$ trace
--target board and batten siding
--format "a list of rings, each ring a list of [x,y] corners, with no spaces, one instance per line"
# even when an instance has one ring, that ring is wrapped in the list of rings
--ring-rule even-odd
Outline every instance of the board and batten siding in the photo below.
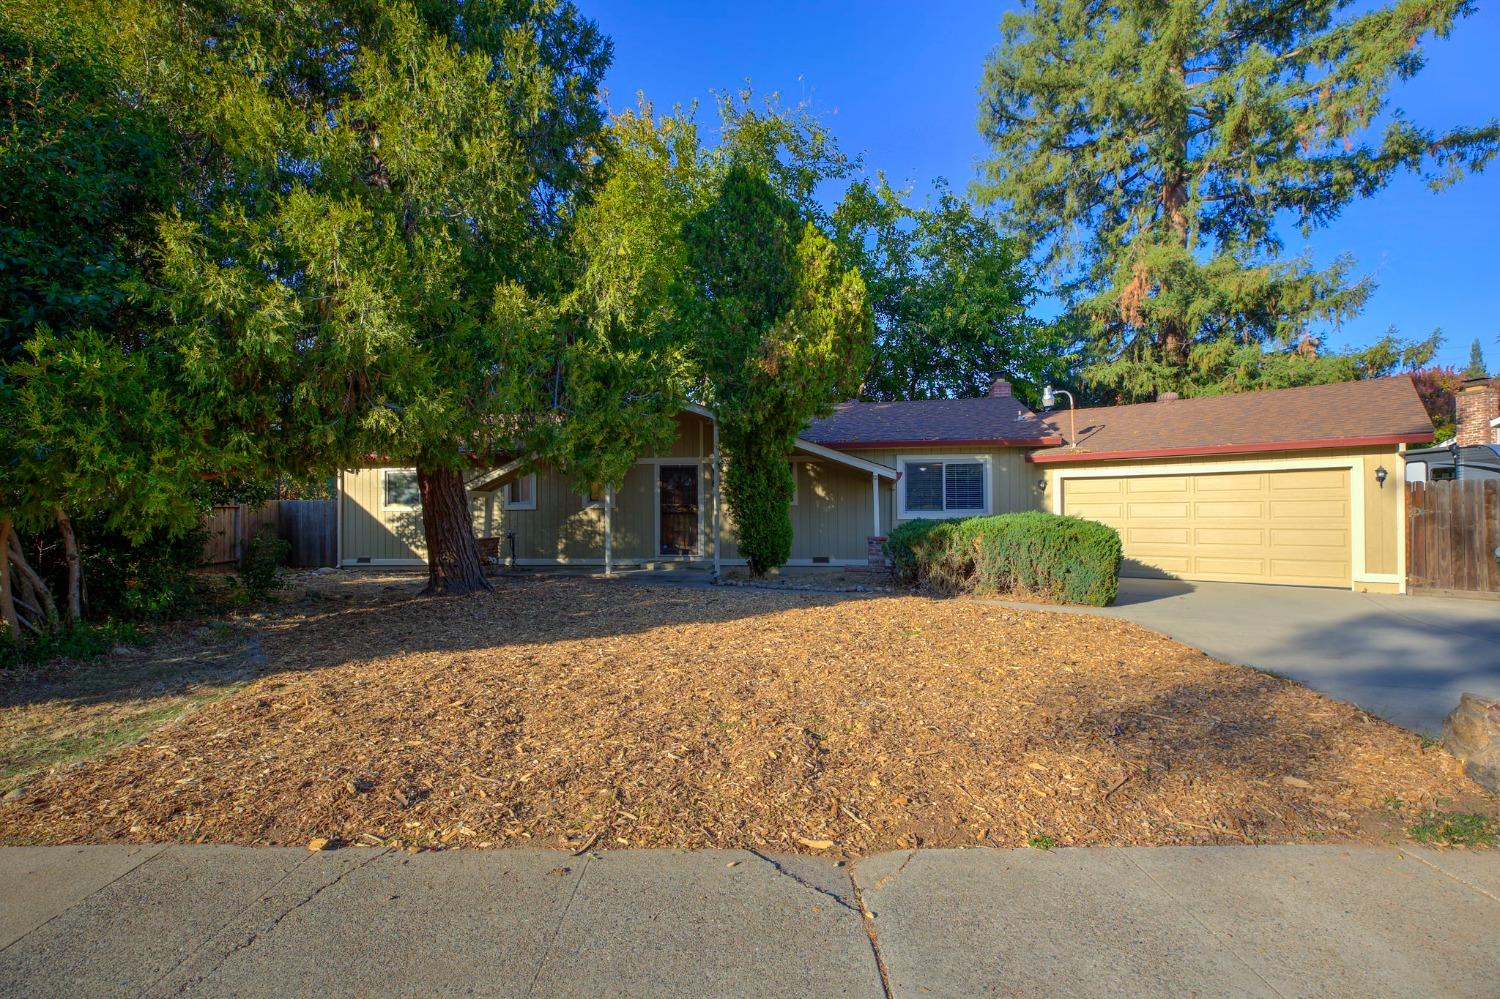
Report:
[[[341,476],[340,517],[340,552],[344,564],[357,564],[362,560],[371,564],[422,564],[425,560],[425,543],[420,506],[391,508],[385,506],[383,492],[385,472],[394,471],[414,474],[414,469],[362,468],[344,471]],[[470,496],[476,533],[483,533],[483,502],[476,496]]]
[[[1041,496],[1035,485],[1041,478],[1040,470],[1026,462],[1026,451],[1017,448],[985,449],[954,447],[914,447],[898,449],[859,449],[850,453],[866,460],[885,465],[901,472],[900,462],[908,459],[946,456],[963,457],[981,455],[988,459],[989,475],[986,485],[991,515],[1041,509]],[[882,534],[887,534],[896,525],[912,518],[899,516],[898,506],[899,488],[896,482],[882,482]],[[865,507],[869,506],[869,484],[867,476],[864,481]]]
[[[476,535],[501,538],[500,555],[511,554],[504,535],[515,532],[515,557],[524,564],[600,564],[604,557],[604,504],[586,502],[587,485],[544,465],[525,474],[535,475],[535,508],[506,509],[503,486],[471,492]],[[874,528],[871,475],[820,456],[799,452],[792,458],[798,497],[790,511],[793,525],[792,563],[863,564],[867,558],[867,540]],[[614,495],[612,555],[618,563],[659,560],[657,476],[661,464],[693,464],[699,467],[700,561],[712,560],[713,489],[711,421],[695,413],[683,412],[671,445],[660,453],[646,456],[630,469]],[[424,554],[420,508],[392,509],[382,505],[382,468],[345,471],[341,504],[343,563],[421,564]],[[899,457],[984,454],[989,462],[988,496],[993,514],[1038,508],[1040,497],[1034,486],[1040,475],[1018,449],[933,448],[853,451],[854,456],[896,469]],[[896,483],[884,478],[879,484],[882,535],[898,524]],[[729,564],[739,562],[728,504],[721,505],[720,558]]]

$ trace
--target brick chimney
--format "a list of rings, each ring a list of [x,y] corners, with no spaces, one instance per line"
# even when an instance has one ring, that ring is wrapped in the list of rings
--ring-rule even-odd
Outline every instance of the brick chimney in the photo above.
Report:
[[[1500,428],[1491,427],[1491,421],[1500,416],[1500,380],[1491,380],[1487,378],[1473,378],[1465,381],[1455,396],[1456,438],[1459,445],[1500,443],[1497,434]]]
[[[1163,392],[1158,395],[1156,401],[1162,403],[1177,401],[1180,397],[1178,393],[1169,391],[1167,392]]]
[[[1002,378],[997,378],[992,384],[987,395],[991,397],[1009,397],[1013,395],[1011,384],[1006,380]]]

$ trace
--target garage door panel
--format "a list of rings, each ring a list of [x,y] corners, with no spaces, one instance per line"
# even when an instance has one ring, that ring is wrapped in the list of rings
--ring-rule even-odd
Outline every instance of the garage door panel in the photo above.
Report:
[[[1305,549],[1318,547],[1345,553],[1349,551],[1350,539],[1348,531],[1340,527],[1336,528],[1271,528],[1269,542],[1273,547]]]
[[[1063,481],[1063,512],[1104,522],[1120,531],[1126,558],[1123,574],[1231,581],[1291,583],[1309,585],[1348,585],[1351,579],[1351,501],[1348,469],[1301,469],[1245,473],[1151,476],[1117,476]]]
[[[1193,504],[1194,512],[1198,519],[1249,520],[1259,520],[1265,516],[1267,507],[1263,501],[1229,501],[1215,500],[1213,501],[1198,501]]]
[[[1189,506],[1188,502],[1156,502],[1132,501],[1125,504],[1125,516],[1132,520],[1145,519],[1164,519],[1181,520],[1188,516]]]
[[[1318,469],[1286,471],[1274,473],[1271,477],[1270,486],[1273,493],[1295,492],[1313,489],[1321,489],[1337,496],[1345,495],[1347,490],[1347,469]]]
[[[1067,489],[1076,497],[1104,496],[1106,495],[1121,496],[1125,494],[1125,480],[1119,479],[1080,479],[1067,482]]]
[[[1263,550],[1267,543],[1269,530],[1259,527],[1209,527],[1196,529],[1192,532],[1194,543],[1199,546],[1220,545],[1244,546]]]
[[[1189,478],[1184,476],[1153,476],[1149,477],[1122,480],[1126,483],[1126,491],[1131,495],[1144,495],[1164,493],[1177,493],[1185,496],[1189,490]]]
[[[1126,559],[1127,566],[1133,569],[1128,575],[1142,575],[1141,570],[1147,570],[1144,574],[1151,575],[1168,575],[1180,578],[1190,571],[1192,562],[1188,555],[1172,556],[1157,554],[1155,555],[1138,555]],[[1129,563],[1136,563],[1132,567]]]
[[[1115,526],[1125,521],[1125,509],[1123,503],[1108,503],[1081,501],[1068,504],[1068,513],[1073,516],[1100,521]]]
[[[1197,572],[1206,576],[1230,576],[1260,579],[1267,575],[1268,559],[1253,557],[1230,557],[1211,555],[1198,555],[1194,560],[1194,567]]]
[[[1317,500],[1309,499],[1275,500],[1270,503],[1270,512],[1273,519],[1291,521],[1314,519],[1321,519],[1343,523],[1348,521],[1349,505],[1347,501],[1340,499]]]
[[[1348,581],[1344,563],[1337,560],[1305,560],[1273,559],[1271,566],[1272,573],[1279,578],[1301,582],[1311,585],[1341,585]]]
[[[1146,546],[1173,545],[1185,547],[1191,543],[1190,529],[1186,526],[1172,527],[1144,527],[1127,525],[1122,532],[1122,540],[1134,546]]]
[[[1235,473],[1195,477],[1193,485],[1194,491],[1199,494],[1212,494],[1228,492],[1242,492],[1259,496],[1264,490],[1264,476],[1257,473]]]

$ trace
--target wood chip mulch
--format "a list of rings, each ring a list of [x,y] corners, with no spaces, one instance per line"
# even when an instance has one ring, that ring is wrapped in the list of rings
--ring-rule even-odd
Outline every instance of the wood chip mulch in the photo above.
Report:
[[[440,600],[418,598],[410,580],[303,604],[268,622],[261,641],[271,670],[244,689],[85,766],[32,780],[21,799],[0,803],[0,837],[9,842],[171,842],[498,847],[730,847],[853,855],[916,845],[1115,845],[1383,840],[1400,836],[1395,807],[1414,811],[1457,802],[1492,813],[1497,809],[1449,756],[1410,733],[1289,681],[1221,663],[1146,629],[1111,619],[1008,609],[965,600],[671,587],[573,578],[500,579],[496,593]]]

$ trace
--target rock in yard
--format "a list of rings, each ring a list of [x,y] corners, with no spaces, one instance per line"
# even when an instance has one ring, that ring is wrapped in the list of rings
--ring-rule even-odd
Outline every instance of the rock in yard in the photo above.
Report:
[[[1443,742],[1448,751],[1464,763],[1468,775],[1491,791],[1500,793],[1500,700],[1486,698],[1464,693],[1457,708],[1445,719],[1443,727]]]

